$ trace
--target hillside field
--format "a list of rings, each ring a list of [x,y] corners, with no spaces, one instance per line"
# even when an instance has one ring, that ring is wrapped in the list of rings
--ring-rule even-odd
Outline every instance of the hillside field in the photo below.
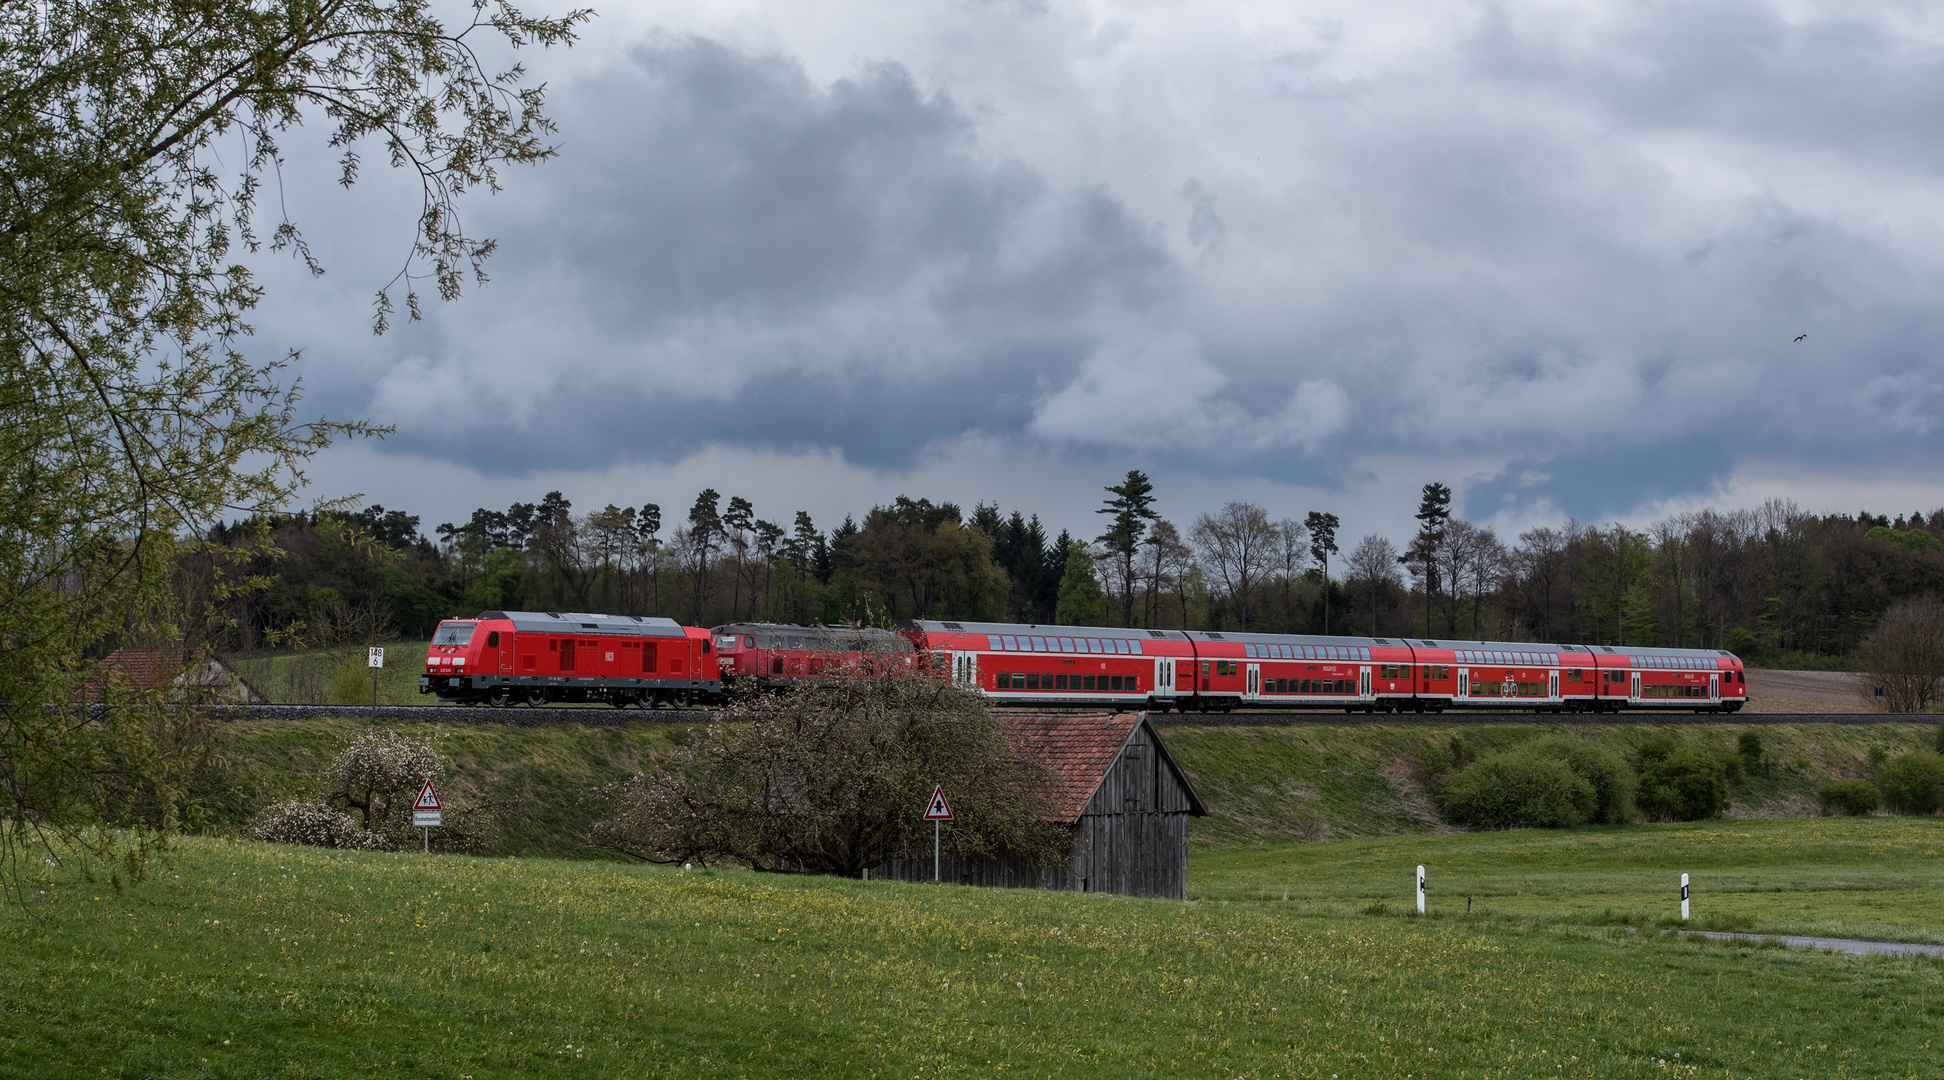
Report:
[[[1337,913],[1340,905],[1235,899],[1180,902],[553,861],[335,852],[191,837],[153,879],[118,893],[69,871],[43,870],[0,915],[0,1077],[494,1077],[501,1076],[1214,1077],[1927,1077],[1935,1074],[1938,961],[1843,957],[1593,927],[1474,919]],[[1886,819],[1833,842],[1887,863],[1934,864],[1903,844],[1871,856]],[[1642,826],[1642,842],[1686,844],[1679,826]],[[1774,855],[1773,880],[1785,884],[1810,862]],[[1434,865],[1463,857],[1437,848],[1466,838],[1425,837]]]
[[[1794,817],[1817,781],[1863,772],[1872,746],[1895,755],[1934,737],[1928,725],[1762,727],[1771,766],[1737,791],[1736,817],[1696,824],[1462,834],[1437,825],[1422,785],[1439,747],[1460,731],[1483,753],[1550,731],[1554,725],[1164,726],[1163,734],[1215,812],[1193,827],[1189,903],[623,865],[579,839],[601,810],[591,792],[693,735],[689,725],[406,725],[439,738],[452,761],[448,804],[496,807],[495,857],[335,852],[238,841],[253,808],[306,787],[361,719],[232,724],[206,835],[182,838],[151,879],[116,891],[75,864],[38,866],[0,912],[0,1077],[696,1076],[1479,1077],[1916,1077],[1933,1075],[1939,960],[1845,957],[1674,936],[1678,873],[1694,876],[1695,927],[1944,941],[1944,820]],[[1626,749],[1656,728],[1591,724],[1573,731]],[[1731,724],[1673,729],[1713,749],[1734,743]],[[1430,868],[1429,918],[1412,911],[1413,867]]]

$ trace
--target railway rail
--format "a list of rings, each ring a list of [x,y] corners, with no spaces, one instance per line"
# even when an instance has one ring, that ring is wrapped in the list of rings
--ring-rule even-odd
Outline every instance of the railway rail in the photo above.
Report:
[[[1220,726],[1330,726],[1413,723],[1466,724],[1518,723],[1603,725],[1680,724],[1754,726],[1813,723],[1860,725],[1939,722],[1936,714],[1697,713],[1576,713],[1447,710],[1439,714],[1239,711],[1223,714],[1150,713],[1154,723]],[[712,709],[621,709],[604,706],[521,706],[500,708],[451,704],[396,706],[294,705],[259,704],[224,708],[215,713],[224,720],[302,720],[334,717],[367,718],[397,722],[504,724],[527,727],[555,724],[614,726],[637,722],[696,723],[725,718],[723,711]],[[1079,715],[1082,710],[1007,710],[1040,715]]]

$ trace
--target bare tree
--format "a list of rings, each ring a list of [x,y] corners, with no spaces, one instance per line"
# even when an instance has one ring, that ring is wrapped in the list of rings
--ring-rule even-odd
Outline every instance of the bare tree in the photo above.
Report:
[[[1509,632],[1501,628],[1488,635],[1481,630],[1483,623],[1483,602],[1488,593],[1497,592],[1503,584],[1509,568],[1509,553],[1490,527],[1479,527],[1473,535],[1468,554],[1468,569],[1471,580],[1469,591],[1473,608],[1472,633],[1482,638],[1504,638]]]
[[[1861,676],[1860,691],[1872,705],[1893,713],[1921,713],[1940,700],[1940,686],[1944,684],[1944,603],[1932,596],[1902,601],[1885,611],[1875,630],[1862,640],[1855,654]],[[1881,686],[1883,697],[1875,696]]]
[[[1369,597],[1373,637],[1384,634],[1381,618],[1383,596],[1388,590],[1402,587],[1397,548],[1393,543],[1381,535],[1371,534],[1361,539],[1347,557],[1349,583],[1359,592]]]
[[[1463,608],[1481,530],[1460,518],[1447,522],[1433,564],[1436,579],[1444,586],[1438,599],[1443,610],[1449,636],[1458,636],[1458,620]]]
[[[1277,531],[1264,508],[1255,503],[1230,501],[1215,515],[1201,514],[1190,531],[1194,545],[1217,578],[1226,602],[1236,611],[1241,630],[1249,628],[1253,595],[1263,574],[1272,565],[1275,555]]]
[[[1548,527],[1537,527],[1520,534],[1518,547],[1512,553],[1511,560],[1521,588],[1525,592],[1528,611],[1533,614],[1528,623],[1529,628],[1540,637],[1548,640],[1556,638],[1552,622],[1555,592],[1560,587],[1561,557],[1566,548],[1566,537],[1561,531]]]
[[[1187,600],[1184,588],[1184,579],[1192,564],[1193,551],[1182,539],[1176,527],[1169,521],[1163,519],[1155,521],[1143,543],[1148,549],[1148,600],[1147,625],[1152,627],[1157,619],[1161,591],[1173,590],[1182,607],[1182,628],[1187,628]]]
[[[1283,607],[1286,617],[1293,617],[1295,599],[1292,595],[1292,589],[1306,562],[1304,543],[1306,536],[1305,525],[1290,518],[1284,518],[1276,523],[1276,568],[1282,581]],[[1285,629],[1294,631],[1293,625]]]

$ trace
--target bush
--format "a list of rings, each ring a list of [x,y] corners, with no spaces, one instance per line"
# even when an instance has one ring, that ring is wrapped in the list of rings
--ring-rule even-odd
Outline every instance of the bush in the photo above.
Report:
[[[1749,775],[1756,776],[1766,775],[1768,771],[1768,763],[1765,757],[1765,749],[1761,735],[1754,731],[1744,731],[1738,736],[1737,754],[1741,761],[1742,766]]]
[[[261,841],[315,846],[348,850],[385,850],[391,846],[383,835],[366,830],[356,819],[313,798],[291,798],[272,805],[260,814],[250,829],[250,835]]]
[[[1595,808],[1588,821],[1597,824],[1618,824],[1631,822],[1635,816],[1634,798],[1637,785],[1636,773],[1621,755],[1608,748],[1587,744],[1567,736],[1556,736],[1541,739],[1516,749],[1513,754],[1538,756],[1561,762],[1592,786],[1596,796]]]
[[[1727,770],[1720,760],[1668,734],[1647,739],[1639,747],[1639,785],[1635,800],[1641,812],[1652,820],[1692,821],[1717,816],[1728,806]]]
[[[1537,754],[1501,754],[1472,764],[1447,781],[1437,797],[1442,811],[1453,822],[1475,828],[1568,827],[1589,823],[1601,809],[1595,787],[1562,761]]]
[[[326,782],[332,786],[332,798],[361,813],[364,828],[383,831],[389,824],[394,807],[401,809],[401,819],[410,819],[403,811],[425,781],[442,779],[447,766],[443,755],[431,741],[408,736],[388,727],[374,725],[361,729],[343,746],[326,773]]]
[[[1900,756],[1885,767],[1878,778],[1884,802],[1892,812],[1902,814],[1932,814],[1944,807],[1944,756],[1929,751],[1917,751]]]
[[[1815,795],[1819,811],[1826,815],[1860,816],[1870,814],[1880,806],[1880,796],[1876,786],[1865,780],[1848,780],[1824,784],[1816,789]]]

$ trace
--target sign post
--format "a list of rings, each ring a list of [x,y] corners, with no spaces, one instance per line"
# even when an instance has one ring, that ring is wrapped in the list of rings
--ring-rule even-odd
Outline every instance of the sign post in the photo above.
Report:
[[[1416,899],[1417,913],[1423,915],[1426,911],[1426,871],[1424,865],[1418,865],[1416,876]]]
[[[424,835],[424,852],[429,855],[429,831],[431,827],[442,826],[442,805],[434,789],[431,781],[427,778],[413,806],[413,826],[422,828]]]
[[[383,668],[384,652],[383,647],[368,647],[368,666],[372,671],[373,695],[372,699],[373,717],[374,723],[377,717],[379,670]]]
[[[1680,881],[1680,899],[1681,917],[1684,922],[1690,918],[1690,900],[1689,877],[1688,873],[1682,873]]]
[[[934,822],[934,882],[940,881],[941,858],[940,853],[940,831],[942,821],[952,819],[952,812],[941,785],[935,785],[924,819]]]

